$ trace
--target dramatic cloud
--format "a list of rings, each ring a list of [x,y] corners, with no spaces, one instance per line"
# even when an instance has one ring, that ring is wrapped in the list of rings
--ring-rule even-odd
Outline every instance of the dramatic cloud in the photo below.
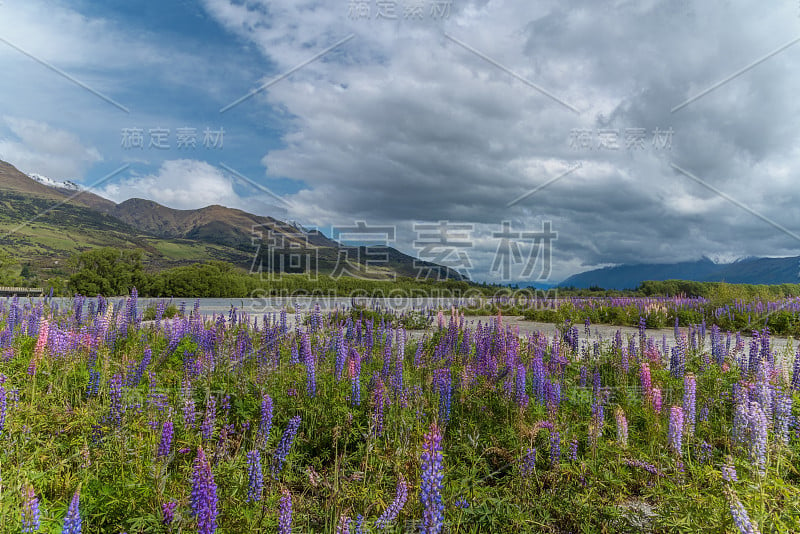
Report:
[[[256,44],[284,72],[351,33],[356,37],[241,106],[267,105],[286,109],[292,118],[282,149],[269,151],[262,159],[269,175],[301,179],[310,186],[294,195],[299,218],[322,224],[352,222],[355,218],[399,224],[402,248],[413,253],[413,221],[474,222],[473,274],[482,279],[497,279],[489,270],[499,241],[491,236],[506,219],[518,230],[539,230],[542,220],[551,220],[560,237],[554,246],[553,277],[558,278],[585,267],[624,262],[678,261],[706,256],[797,255],[800,242],[776,226],[800,230],[791,209],[798,158],[798,105],[800,43],[773,53],[797,36],[797,6],[782,5],[767,9],[757,3],[594,2],[540,3],[453,1],[450,15],[436,20],[427,9],[417,21],[406,18],[399,2],[394,23],[379,17],[373,2],[369,19],[361,19],[342,2],[233,2],[206,0],[208,10],[232,31]],[[580,168],[508,208],[508,203],[580,163]],[[690,103],[686,101],[727,78],[727,82]],[[745,66],[772,53],[767,59],[734,77]]]

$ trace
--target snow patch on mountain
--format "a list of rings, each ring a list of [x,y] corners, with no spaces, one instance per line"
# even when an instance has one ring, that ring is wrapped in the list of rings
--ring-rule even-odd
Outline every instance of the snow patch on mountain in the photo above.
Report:
[[[78,191],[83,190],[83,187],[76,183],[70,180],[58,181],[42,175],[34,173],[31,173],[27,175],[32,179],[42,184],[50,187],[72,191]]]

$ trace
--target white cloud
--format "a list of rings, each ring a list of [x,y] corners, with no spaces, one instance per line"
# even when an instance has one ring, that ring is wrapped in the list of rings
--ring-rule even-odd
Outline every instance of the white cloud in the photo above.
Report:
[[[184,159],[164,161],[156,174],[131,177],[106,186],[102,190],[100,194],[117,202],[121,202],[130,198],[146,198],[176,209],[195,209],[215,204],[237,207],[241,206],[241,200],[234,190],[233,181],[219,169],[201,161]]]
[[[56,179],[80,179],[87,168],[104,159],[96,148],[85,146],[76,134],[56,128],[49,124],[28,119],[4,116],[3,120],[16,139],[0,139],[0,159],[13,162],[23,172],[34,172]]]

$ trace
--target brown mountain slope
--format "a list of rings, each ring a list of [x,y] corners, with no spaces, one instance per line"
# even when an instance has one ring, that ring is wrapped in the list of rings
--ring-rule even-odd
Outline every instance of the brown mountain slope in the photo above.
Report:
[[[12,191],[31,195],[46,199],[52,199],[55,203],[67,201],[74,204],[100,210],[111,209],[115,204],[111,201],[88,191],[77,192],[45,185],[32,179],[7,162],[0,161],[0,189],[7,191]]]
[[[7,163],[0,161],[0,246],[24,261],[31,261],[37,266],[58,265],[76,252],[99,246],[144,249],[149,263],[156,269],[212,259],[228,261],[246,269],[259,265],[283,265],[279,258],[314,257],[320,273],[336,272],[342,258],[366,264],[369,256],[356,248],[345,247],[315,230],[309,231],[272,217],[255,215],[241,210],[214,205],[194,210],[180,210],[167,207],[150,200],[134,198],[118,204],[88,192],[77,192],[45,185],[34,180]],[[373,274],[379,279],[394,274],[413,277],[419,273],[418,265],[433,267],[446,278],[462,279],[458,272],[426,262],[421,262],[392,248],[387,248],[388,261]],[[296,266],[285,272],[303,272],[304,267]]]
[[[253,247],[253,241],[259,234],[266,239],[268,232],[279,233],[286,242],[302,246],[323,247],[339,247],[337,243],[316,232],[308,233],[301,237],[301,232],[289,224],[268,216],[259,216],[239,210],[218,205],[213,205],[194,210],[180,210],[166,207],[149,200],[135,198],[124,201],[106,212],[122,221],[143,231],[161,237],[193,239],[242,248]]]

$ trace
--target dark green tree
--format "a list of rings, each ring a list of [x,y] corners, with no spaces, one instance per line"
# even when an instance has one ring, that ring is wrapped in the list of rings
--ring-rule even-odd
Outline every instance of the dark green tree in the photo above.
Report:
[[[69,291],[85,295],[95,295],[116,296],[128,294],[133,287],[137,287],[142,293],[146,291],[147,277],[143,270],[142,263],[142,252],[137,250],[127,250],[105,247],[90,250],[73,255],[68,262],[71,272],[68,283]]]

